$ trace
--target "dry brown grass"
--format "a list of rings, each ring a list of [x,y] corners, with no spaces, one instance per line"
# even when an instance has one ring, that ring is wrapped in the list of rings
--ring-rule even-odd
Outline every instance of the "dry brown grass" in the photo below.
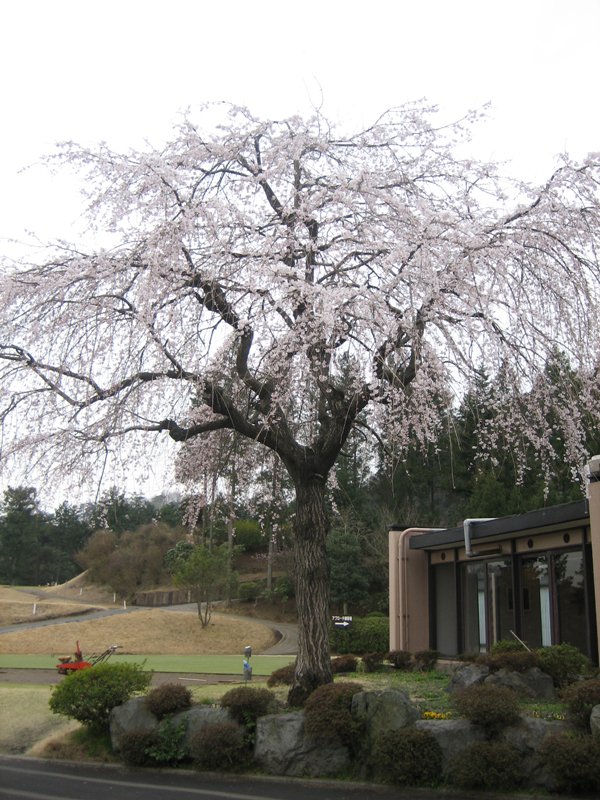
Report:
[[[78,640],[85,653],[100,652],[117,643],[124,646],[120,653],[148,655],[152,654],[211,655],[241,652],[251,638],[255,652],[262,652],[275,644],[275,636],[269,628],[246,621],[242,622],[214,616],[209,626],[203,629],[196,614],[154,609],[135,611],[94,620],[61,624],[3,634],[0,638],[0,654],[71,654]]]
[[[103,606],[66,602],[58,598],[42,598],[37,595],[5,587],[0,587],[0,626],[32,622],[47,619],[52,619],[86,613],[92,611],[102,610]],[[33,612],[34,603],[36,607],[35,616]]]
[[[79,723],[51,713],[48,706],[50,687],[42,686],[12,687],[0,687],[0,743],[0,753],[17,755],[25,753],[39,740],[46,737],[52,737],[79,727]]]
[[[48,602],[37,600],[35,616],[33,612],[33,604],[29,602],[6,602],[0,601],[0,626],[4,626],[80,615],[90,612],[104,610],[99,606],[93,606],[55,602]]]
[[[74,600],[83,600],[90,603],[103,605],[109,607],[114,607],[115,605],[113,592],[107,587],[91,584],[87,582],[86,573],[84,572],[67,582],[61,585],[45,588],[44,591],[52,595],[56,595],[65,598],[71,598]],[[122,606],[122,600],[117,595],[116,606]]]

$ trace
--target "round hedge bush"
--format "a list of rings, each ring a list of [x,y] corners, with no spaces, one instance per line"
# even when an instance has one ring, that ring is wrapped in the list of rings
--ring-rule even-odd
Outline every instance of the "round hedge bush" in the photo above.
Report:
[[[346,654],[332,659],[331,662],[332,673],[335,674],[352,673],[357,671],[358,661],[357,657],[351,654]]]
[[[413,657],[414,664],[416,668],[422,671],[432,671],[440,657],[440,653],[436,650],[426,649],[425,650],[417,651]]]
[[[521,643],[515,640],[509,640],[503,639],[491,645],[490,654],[493,655],[509,653],[527,652]]]
[[[481,726],[490,737],[504,728],[517,723],[519,719],[519,708],[518,699],[512,691],[503,687],[486,684],[478,684],[456,692],[452,696],[452,702],[458,713],[474,724]]]
[[[178,684],[164,684],[151,690],[147,695],[145,699],[146,708],[156,717],[160,720],[169,715],[183,711],[191,707],[192,703],[192,694],[188,687]]]
[[[374,746],[372,756],[373,765],[380,771],[383,779],[393,783],[415,786],[430,786],[439,782],[442,770],[442,751],[440,745],[431,733],[413,728],[406,728],[386,733],[378,738]]]
[[[306,733],[315,738],[338,738],[347,745],[357,736],[361,729],[361,723],[353,718],[351,712],[352,697],[356,694],[363,691],[363,687],[359,684],[350,682],[342,682],[323,685],[310,694],[304,706]]]
[[[398,651],[391,651],[386,654],[386,659],[395,669],[403,671],[408,671],[410,668],[412,660],[412,653],[404,650],[400,650]]]
[[[506,744],[490,742],[477,742],[465,748],[455,755],[450,766],[448,779],[451,784],[461,789],[497,791],[511,791],[517,788],[524,779],[520,754],[513,747]]]
[[[157,763],[153,756],[149,754],[149,749],[156,748],[159,744],[159,738],[157,732],[153,730],[132,729],[122,734],[120,741],[120,752],[124,762],[131,766],[155,766]]]
[[[53,713],[60,714],[73,718],[91,728],[106,732],[109,728],[109,715],[112,708],[123,704],[135,694],[144,691],[150,683],[153,672],[143,672],[141,665],[128,663],[121,664],[104,664],[84,669],[66,677],[61,683],[55,686],[49,701],[49,706]]]
[[[257,600],[264,590],[263,584],[259,582],[256,583],[251,582],[240,584],[238,588],[238,599],[242,602],[248,603]]]
[[[600,704],[600,680],[596,679],[592,679],[573,684],[565,689],[562,695],[562,701],[567,707],[570,721],[589,732],[590,732],[590,718],[593,707]]]
[[[370,653],[365,653],[362,657],[362,661],[365,667],[366,672],[370,673],[375,672],[380,669],[385,658],[386,653],[380,652],[374,652]]]
[[[275,696],[273,692],[263,688],[237,687],[224,694],[220,702],[221,706],[228,709],[235,721],[248,727],[253,727],[257,718],[268,714],[275,703]]]
[[[516,672],[523,673],[532,668],[540,666],[539,658],[536,653],[521,650],[517,652],[513,651],[498,651],[500,652],[482,655],[477,658],[477,663],[488,667],[491,673],[495,673],[502,669]]]
[[[295,663],[291,663],[272,672],[267,681],[267,687],[271,688],[282,685],[292,685],[295,669]]]
[[[191,754],[195,757],[193,767],[198,770],[219,771],[231,771],[244,767],[250,759],[250,755],[241,731],[235,723],[211,723],[203,727],[195,733],[192,739]]]
[[[579,676],[585,673],[590,665],[590,661],[573,645],[565,643],[543,648],[536,651],[540,668],[552,677],[555,686],[562,688],[578,680]]]
[[[549,736],[543,740],[537,752],[543,764],[545,764],[555,781],[557,790],[564,793],[592,793],[600,791],[600,739],[587,735],[576,735],[565,733],[557,733]]]

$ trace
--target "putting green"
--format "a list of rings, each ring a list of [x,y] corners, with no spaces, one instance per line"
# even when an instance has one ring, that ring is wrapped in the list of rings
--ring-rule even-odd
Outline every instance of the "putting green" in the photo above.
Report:
[[[127,662],[144,664],[144,669],[159,672],[243,675],[243,655],[190,656],[166,655],[116,655],[111,657],[108,663],[122,663]],[[51,669],[57,666],[57,657],[38,655],[0,655],[0,669],[5,668]],[[249,662],[255,676],[268,676],[275,670],[295,661],[295,656],[278,656],[258,655],[252,657]]]

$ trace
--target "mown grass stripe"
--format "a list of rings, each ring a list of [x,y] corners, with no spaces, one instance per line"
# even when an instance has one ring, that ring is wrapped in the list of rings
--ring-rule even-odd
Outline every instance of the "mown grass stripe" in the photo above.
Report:
[[[146,670],[153,669],[157,672],[242,675],[243,671],[243,655],[206,655],[198,656],[182,655],[116,655],[111,657],[109,663],[121,663],[125,662],[143,664]],[[0,668],[11,669],[50,669],[55,668],[58,662],[57,657],[38,655],[0,655]],[[253,669],[253,674],[259,676],[267,676],[276,669],[295,661],[295,656],[272,656],[260,655],[251,657],[250,664]]]

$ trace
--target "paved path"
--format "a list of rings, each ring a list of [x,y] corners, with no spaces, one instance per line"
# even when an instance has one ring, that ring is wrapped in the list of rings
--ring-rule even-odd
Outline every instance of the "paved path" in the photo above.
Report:
[[[243,678],[239,674],[235,674],[185,673],[154,672],[151,683],[152,687],[168,684],[179,683],[190,687],[201,687],[209,685],[230,684],[244,684]],[[56,669],[7,668],[1,667],[0,672],[0,686],[4,683],[55,685],[63,681],[64,677],[60,675]],[[264,681],[267,676],[256,676],[256,682]]]
[[[193,603],[168,606],[132,606],[126,609],[108,609],[104,611],[90,612],[85,614],[38,621],[0,627],[0,635],[33,628],[91,620],[115,615],[132,613],[149,608],[159,608],[164,611],[192,612],[197,614],[197,605]],[[213,616],[225,619],[231,619],[245,622],[249,622],[268,627],[281,637],[273,647],[259,654],[270,655],[298,655],[298,625],[289,623],[281,623],[257,619],[236,615],[213,612]],[[89,604],[89,602],[71,598],[62,598],[56,595],[47,593],[42,590],[19,589],[19,591],[26,591],[37,596],[68,600],[72,602]]]
[[[81,800],[180,800],[200,797],[204,800],[313,800],[316,796],[320,800],[397,800],[401,796],[403,800],[434,800],[441,795],[430,790],[392,787],[347,781],[308,780],[267,776],[241,775],[237,776],[168,769],[133,769],[122,766],[56,762],[24,757],[0,756],[0,799],[25,798],[32,800]],[[447,800],[464,798],[464,793],[445,791],[443,797]]]
[[[53,593],[46,592],[43,590],[26,587],[13,587],[11,589],[28,594],[32,594],[44,598],[55,600],[62,600],[69,602],[87,605],[103,605],[103,603],[94,603],[89,600],[82,597],[69,597],[57,595]]]

